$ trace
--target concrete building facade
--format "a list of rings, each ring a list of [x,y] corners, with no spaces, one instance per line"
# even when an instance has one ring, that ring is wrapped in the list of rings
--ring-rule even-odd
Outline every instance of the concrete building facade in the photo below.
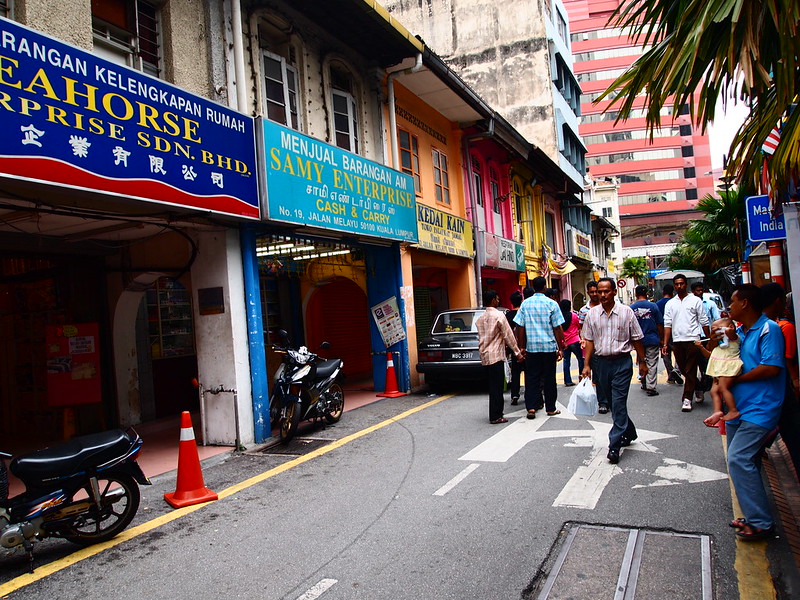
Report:
[[[646,131],[642,97],[631,119],[615,124],[617,112],[602,113],[610,105],[607,100],[594,105],[595,99],[646,50],[623,31],[607,26],[608,19],[619,3],[615,0],[564,0],[568,12],[575,72],[582,89],[580,134],[588,149],[587,162],[589,171],[594,178],[615,177],[619,182],[619,210],[625,256],[651,256],[653,265],[672,250],[684,230],[688,220],[698,215],[694,210],[697,200],[714,191],[708,135],[702,133],[691,124],[688,105],[675,116],[668,107],[662,113],[663,127],[656,132],[652,143]]]

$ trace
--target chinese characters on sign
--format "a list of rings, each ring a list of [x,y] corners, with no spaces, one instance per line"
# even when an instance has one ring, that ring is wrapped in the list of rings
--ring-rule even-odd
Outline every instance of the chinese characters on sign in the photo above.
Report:
[[[376,305],[371,308],[371,312],[381,334],[383,340],[387,348],[400,341],[406,338],[405,330],[398,307],[397,299],[394,296]]]
[[[6,20],[0,18],[0,111],[3,135],[0,139],[0,174],[47,183],[257,219],[259,215],[254,119],[144,74],[104,60],[92,54]]]

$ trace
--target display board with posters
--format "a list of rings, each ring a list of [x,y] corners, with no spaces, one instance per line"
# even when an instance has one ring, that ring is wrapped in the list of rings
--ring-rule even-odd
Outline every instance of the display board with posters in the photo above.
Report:
[[[99,403],[102,399],[101,386],[99,335],[99,323],[79,323],[81,324],[47,325],[45,333],[47,377],[47,404],[52,407]]]
[[[396,297],[393,296],[371,308],[372,315],[377,325],[383,340],[387,348],[406,338],[406,334]]]

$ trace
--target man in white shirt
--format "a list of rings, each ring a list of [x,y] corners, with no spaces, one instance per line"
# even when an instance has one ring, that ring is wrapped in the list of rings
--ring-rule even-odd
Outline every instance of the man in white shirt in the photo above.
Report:
[[[665,306],[662,346],[662,354],[668,353],[670,337],[672,341],[672,350],[678,367],[685,378],[682,400],[682,412],[692,411],[692,398],[698,383],[697,365],[700,352],[693,342],[709,336],[709,323],[706,309],[701,299],[694,295],[688,293],[686,275],[677,274],[672,278],[676,294]],[[701,403],[703,398],[702,394],[696,399]]]

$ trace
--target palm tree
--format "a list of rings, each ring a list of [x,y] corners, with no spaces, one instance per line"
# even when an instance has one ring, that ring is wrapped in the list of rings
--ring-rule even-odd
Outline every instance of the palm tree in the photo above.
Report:
[[[638,0],[621,4],[609,22],[616,26],[629,29],[636,42],[650,48],[595,101],[610,100],[622,121],[640,104],[636,101],[644,95],[647,125],[651,132],[659,127],[662,108],[671,106],[673,115],[680,114],[683,106],[688,105],[694,123],[704,131],[708,123],[714,121],[717,99],[735,97],[751,106],[750,115],[735,136],[729,154],[728,172],[735,174],[740,183],[757,184],[762,144],[781,118],[787,117],[781,133],[781,141],[767,166],[772,189],[787,189],[787,182],[797,177],[800,163],[800,111],[791,111],[800,90],[800,71],[797,64],[800,47],[800,3],[795,0],[681,0]]]
[[[721,192],[718,197],[708,195],[701,199],[695,208],[703,213],[703,218],[690,221],[683,238],[679,245],[683,253],[706,272],[713,271],[732,263],[741,261],[741,229],[745,220],[745,196],[740,191],[733,189]]]
[[[649,272],[647,260],[645,257],[628,257],[623,260],[621,272],[622,277],[633,279],[636,284],[642,284],[646,282],[648,277]]]

